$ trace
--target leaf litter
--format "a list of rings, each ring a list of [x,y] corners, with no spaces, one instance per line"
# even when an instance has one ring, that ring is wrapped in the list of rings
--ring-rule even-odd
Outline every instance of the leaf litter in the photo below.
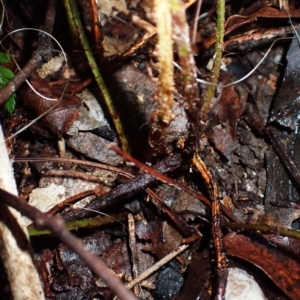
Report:
[[[190,226],[200,233],[191,244],[191,248],[163,267],[145,283],[141,283],[138,294],[139,298],[156,299],[191,299],[200,295],[202,299],[210,299],[215,292],[213,277],[214,259],[211,250],[210,230],[211,222],[208,208],[193,197],[171,186],[162,185],[150,175],[142,173],[106,147],[111,144],[118,145],[108,117],[97,120],[87,112],[100,109],[88,107],[78,95],[77,84],[80,77],[84,82],[91,76],[81,60],[76,67],[74,56],[74,64],[79,75],[73,76],[75,90],[70,86],[64,93],[64,100],[36,125],[49,132],[48,137],[38,135],[30,128],[12,141],[12,153],[15,157],[22,156],[41,158],[46,157],[46,163],[29,164],[29,172],[23,175],[21,162],[15,164],[17,182],[21,193],[26,199],[26,191],[43,187],[50,188],[54,184],[68,191],[65,198],[96,188],[100,184],[77,178],[65,178],[71,170],[101,177],[104,195],[90,197],[83,202],[84,210],[71,208],[61,214],[67,219],[93,217],[96,213],[86,209],[101,210],[112,214],[129,210],[133,213],[136,226],[136,255],[139,275],[190,238],[179,229],[177,221],[156,205],[144,193],[145,187],[151,187],[156,194],[171,207],[173,216],[179,215]],[[208,121],[200,135],[198,151],[204,163],[213,173],[223,205],[241,222],[253,226],[262,223],[277,227],[299,228],[298,199],[294,182],[280,165],[283,158],[275,155],[264,132],[271,111],[271,122],[277,112],[278,139],[294,147],[297,143],[297,74],[284,75],[282,86],[276,94],[284,68],[273,61],[282,61],[283,49],[288,49],[288,42],[275,46],[258,70],[242,83],[222,89],[222,86],[241,78],[258,63],[262,55],[256,48],[266,52],[264,41],[270,37],[260,29],[270,26],[265,19],[272,18],[278,20],[278,29],[285,27],[286,12],[276,7],[262,7],[255,10],[242,4],[228,6],[229,12],[225,28],[230,50],[239,52],[224,58],[225,70],[221,72],[219,91],[211,106]],[[104,50],[102,63],[109,71],[106,78],[108,88],[116,105],[116,112],[121,119],[134,156],[156,168],[160,164],[167,163],[169,155],[175,157],[176,165],[164,167],[160,172],[169,172],[171,178],[200,191],[203,197],[210,198],[210,193],[190,162],[191,140],[191,113],[185,106],[186,96],[180,83],[182,76],[179,71],[175,71],[176,90],[172,91],[174,100],[171,109],[173,116],[163,135],[153,134],[154,123],[153,112],[158,109],[157,94],[157,78],[159,70],[155,53],[155,38],[143,48],[135,49],[135,56],[125,61],[120,54],[128,50],[145,32],[131,24],[129,11],[134,9],[147,22],[153,22],[148,4],[141,2],[118,5],[118,1],[110,9],[102,12],[102,31],[105,36],[103,46]],[[276,231],[261,235],[253,234],[250,239],[241,224],[240,231],[236,234],[227,229],[231,226],[223,227],[224,245],[230,267],[227,287],[239,280],[233,279],[232,271],[238,267],[250,272],[258,283],[261,276],[260,269],[277,285],[278,299],[297,299],[299,267],[291,248],[297,248],[298,242],[289,240],[284,245],[275,240]],[[58,245],[54,239],[49,249],[46,242],[35,238],[33,244],[36,250],[35,258],[44,284],[45,296],[50,299],[78,299],[84,297],[110,299],[112,295],[107,287],[69,250],[62,244]],[[132,263],[128,246],[128,232],[126,226],[116,223],[95,229],[81,229],[77,234],[82,237],[86,247],[98,256],[125,282],[133,281]],[[56,136],[66,138],[66,158],[89,159],[124,169],[136,178],[128,180],[123,177],[95,167],[50,162],[49,156],[58,157]],[[31,73],[30,80],[37,89],[48,97],[59,98],[63,91],[60,81],[64,79],[59,70],[46,80]],[[41,114],[55,104],[41,99],[25,86],[18,94],[30,109],[26,118]],[[198,24],[198,52],[210,55],[208,50],[214,43],[213,33],[208,32],[213,19],[209,16]],[[21,102],[12,116],[1,114],[7,137],[25,122],[19,117],[10,127],[10,123],[23,108]],[[255,45],[250,45],[247,36],[255,36],[245,30],[245,25],[255,26],[262,36]],[[65,170],[64,175],[45,177],[45,173],[53,168]],[[295,3],[291,1],[289,15],[297,21],[298,11]],[[209,76],[204,63],[196,62],[202,77]],[[282,114],[290,113],[294,127],[285,122],[290,116],[279,119],[277,106]],[[271,300],[274,295],[268,287],[262,286],[264,297]],[[215,6],[204,1],[203,10],[214,12]],[[89,91],[103,104],[98,93],[92,85]],[[273,30],[276,37],[293,32],[285,30],[280,33]],[[287,69],[296,64],[287,57]],[[233,299],[228,289],[225,299]],[[7,8],[14,14],[16,9],[12,5]],[[248,263],[237,262],[234,257],[238,257]],[[287,182],[287,192],[280,187]],[[56,33],[61,40],[64,31]],[[75,131],[70,132],[70,127],[77,125]],[[233,36],[238,31],[242,32],[241,36]],[[296,82],[291,89],[289,81]],[[86,22],[86,29],[91,33],[90,28]],[[287,151],[296,152],[288,146]],[[66,46],[66,51],[75,54]],[[245,48],[254,50],[243,52]],[[170,286],[169,291],[162,286]],[[249,265],[259,268],[253,270]],[[205,93],[203,86],[200,93]]]

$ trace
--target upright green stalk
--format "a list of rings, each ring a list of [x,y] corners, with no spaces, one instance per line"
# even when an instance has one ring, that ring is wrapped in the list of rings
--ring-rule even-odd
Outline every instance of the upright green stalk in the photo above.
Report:
[[[224,31],[225,17],[225,0],[218,0],[217,3],[217,26],[216,37],[215,54],[215,58],[211,77],[213,85],[209,85],[207,89],[206,97],[205,97],[202,109],[202,115],[204,119],[203,121],[206,121],[208,113],[209,113],[210,107],[211,102],[214,96],[216,86],[218,82],[222,56],[223,48]]]
[[[83,28],[75,0],[65,0],[63,1],[69,20],[69,24],[71,28],[71,32],[77,32],[78,37],[85,53],[89,64],[98,86],[101,92],[109,113],[112,119],[120,141],[122,149],[126,152],[129,152],[128,142],[125,135],[120,119],[115,110],[112,100],[108,91],[106,87],[102,76],[100,72],[96,62],[94,58]]]

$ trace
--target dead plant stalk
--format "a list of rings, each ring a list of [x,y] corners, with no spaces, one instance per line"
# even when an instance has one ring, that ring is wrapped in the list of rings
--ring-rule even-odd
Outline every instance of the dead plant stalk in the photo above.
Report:
[[[174,82],[173,78],[174,74],[173,67],[173,52],[172,31],[172,27],[171,6],[169,1],[154,0],[154,4],[155,10],[155,14],[157,21],[157,26],[158,44],[157,42],[158,58],[160,63],[160,67],[158,99],[159,105],[158,116],[157,116],[159,124],[160,122],[162,126],[168,126],[173,118],[172,111]]]

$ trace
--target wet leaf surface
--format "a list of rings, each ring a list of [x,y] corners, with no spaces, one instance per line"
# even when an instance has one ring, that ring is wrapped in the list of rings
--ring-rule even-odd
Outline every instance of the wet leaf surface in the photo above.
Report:
[[[300,284],[299,264],[296,258],[294,258],[288,255],[283,251],[278,248],[269,246],[266,240],[261,241],[245,236],[241,234],[231,233],[224,238],[224,244],[229,255],[241,258],[253,264],[262,270],[265,274],[271,278],[276,285],[292,299],[298,299]]]

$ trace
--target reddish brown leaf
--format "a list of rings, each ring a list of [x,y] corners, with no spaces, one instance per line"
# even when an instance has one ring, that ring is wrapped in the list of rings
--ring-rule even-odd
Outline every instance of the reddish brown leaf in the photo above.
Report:
[[[213,116],[217,119],[222,126],[210,126],[212,128],[208,134],[209,139],[213,142],[216,148],[221,152],[228,158],[230,154],[235,148],[235,139],[237,122],[239,118],[242,114],[244,112],[248,94],[246,90],[240,85],[225,87],[222,91],[220,98],[216,99],[212,104],[211,112]],[[230,74],[224,72],[220,72],[220,78],[221,82],[225,85],[234,80]]]
[[[258,18],[288,18],[288,14],[285,10],[279,10],[275,8],[266,6],[258,11],[254,14],[250,16],[234,15],[230,16],[227,20],[225,26],[225,36],[232,32],[234,30],[238,28],[243,25],[255,22]],[[213,36],[212,37],[205,41],[204,41],[203,45],[204,49],[209,49],[215,42],[216,38],[217,37]],[[290,9],[289,14],[292,18],[299,18],[300,16],[300,10],[296,10]]]
[[[242,114],[244,112],[248,94],[246,90],[242,86],[237,84],[238,85],[225,87],[222,91],[221,97],[215,101],[212,105],[212,111],[218,118],[221,124],[228,126],[231,136],[234,140],[236,132],[236,127],[238,119]],[[233,81],[234,80],[230,74],[225,72],[220,72],[220,81],[225,85]]]
[[[255,241],[248,237],[234,233],[229,233],[224,239],[224,245],[228,255],[238,257],[247,261],[253,264],[262,270],[282,291],[292,299],[299,299],[300,285],[300,263],[285,253],[287,252],[279,251],[279,248],[271,248],[269,244],[265,245],[256,240]]]
[[[280,10],[272,7],[266,6],[261,9],[254,14],[250,16],[235,15],[231,15],[227,20],[225,26],[226,30],[226,34],[230,33],[231,32],[237,28],[245,24],[247,24],[256,21],[257,18],[288,18],[288,16],[293,17],[299,18],[300,16],[300,10],[294,9],[289,10],[289,14],[284,10]]]
[[[144,249],[153,253],[159,258],[157,259],[161,259],[168,254],[177,248],[182,242],[182,237],[179,232],[172,227],[167,223],[164,224],[163,236],[163,240],[152,246],[145,246]]]
[[[136,233],[139,238],[146,241],[151,241],[152,244],[156,244],[160,241],[163,240],[163,223],[159,220],[151,221],[146,224],[142,221],[144,220],[139,220],[136,224]]]
[[[68,131],[70,127],[79,116],[79,108],[81,104],[81,100],[75,95],[66,92],[61,100],[53,101],[44,99],[39,96],[31,89],[26,85],[21,91],[21,95],[26,103],[38,116],[42,114],[51,108],[54,108],[46,116],[41,119],[41,122],[55,134],[56,136],[61,137],[64,133]],[[57,86],[53,88],[47,81],[41,79],[36,75],[32,76],[31,83],[34,87],[37,90],[44,96],[50,98],[59,99],[63,92],[63,87]]]

